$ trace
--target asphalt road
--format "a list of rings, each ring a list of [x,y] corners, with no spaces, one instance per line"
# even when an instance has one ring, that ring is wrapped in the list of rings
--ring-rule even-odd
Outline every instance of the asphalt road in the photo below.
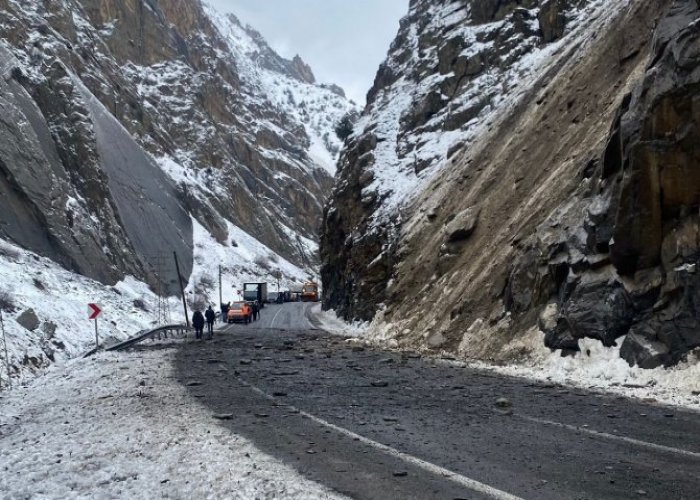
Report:
[[[367,349],[315,329],[308,316],[310,304],[268,305],[257,324],[226,326],[212,342],[184,343],[178,355],[178,371],[193,396],[217,414],[231,417],[221,424],[253,441],[262,450],[289,464],[306,476],[353,498],[400,499],[515,498],[538,499],[700,499],[700,414],[556,385],[547,385],[459,367],[444,361]]]

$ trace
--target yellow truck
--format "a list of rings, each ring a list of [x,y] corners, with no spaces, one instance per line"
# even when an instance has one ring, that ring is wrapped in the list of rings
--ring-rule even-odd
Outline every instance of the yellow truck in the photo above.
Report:
[[[318,284],[312,281],[308,281],[303,284],[301,294],[301,300],[304,302],[319,302],[319,297]]]

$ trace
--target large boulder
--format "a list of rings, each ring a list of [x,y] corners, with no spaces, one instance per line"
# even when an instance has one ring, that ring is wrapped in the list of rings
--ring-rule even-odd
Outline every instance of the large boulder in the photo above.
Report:
[[[563,314],[569,329],[575,338],[591,338],[600,340],[606,346],[616,346],[616,340],[628,332],[634,317],[634,312],[630,298],[622,286],[616,284],[610,285],[607,280],[579,284],[574,291],[571,297],[564,307]]]
[[[627,361],[632,366],[638,366],[645,369],[651,369],[670,364],[672,358],[668,346],[647,335],[636,333],[629,333],[623,342],[620,353],[621,357]]]
[[[26,329],[33,332],[33,331],[37,330],[40,324],[40,321],[36,314],[34,310],[30,308],[22,312],[16,319],[17,323]]]

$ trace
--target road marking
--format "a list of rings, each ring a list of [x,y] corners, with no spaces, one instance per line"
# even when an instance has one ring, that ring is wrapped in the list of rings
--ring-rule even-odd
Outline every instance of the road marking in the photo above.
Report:
[[[524,415],[516,415],[519,417],[530,422],[558,427],[577,432],[585,433],[594,436],[617,441],[626,443],[656,451],[675,454],[696,459],[700,459],[700,453],[690,451],[682,449],[657,444],[622,436],[607,433],[586,428],[538,418]]]
[[[321,418],[306,412],[290,404],[285,403],[272,396],[245,380],[241,378],[254,392],[273,402],[278,406],[285,407],[316,423],[352,439],[372,447],[384,453],[432,474],[441,476],[468,489],[485,495],[496,500],[525,500],[521,498],[486,484],[454,472],[442,467],[405,453],[393,448],[360,435],[331,423]]]
[[[273,318],[270,324],[269,329],[273,329],[273,326],[275,321],[277,317],[282,311],[284,308],[284,306],[282,306],[273,317]]]

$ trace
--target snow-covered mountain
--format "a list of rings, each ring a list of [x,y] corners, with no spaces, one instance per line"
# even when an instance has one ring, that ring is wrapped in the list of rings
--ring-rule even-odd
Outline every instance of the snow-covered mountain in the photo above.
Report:
[[[342,116],[356,108],[337,86],[316,83],[313,72],[299,56],[289,61],[276,54],[259,34],[230,15],[222,14],[196,0],[62,0],[51,2],[0,0],[0,108],[0,237],[14,250],[0,253],[0,267],[17,278],[17,263],[47,258],[45,274],[68,272],[81,289],[72,296],[59,291],[52,277],[39,278],[29,266],[25,279],[11,279],[0,286],[9,303],[5,309],[16,354],[37,343],[26,341],[27,329],[14,320],[27,308],[33,307],[40,323],[56,322],[58,344],[75,346],[91,338],[87,321],[76,333],[75,322],[51,321],[50,314],[32,301],[41,296],[50,301],[53,292],[62,297],[55,307],[71,312],[84,309],[84,296],[103,287],[114,307],[109,336],[133,334],[133,322],[122,317],[134,307],[132,293],[120,295],[108,287],[128,282],[151,302],[157,299],[146,290],[176,292],[178,283],[171,256],[176,251],[192,296],[218,302],[214,277],[222,264],[227,290],[246,279],[268,278],[280,270],[283,283],[297,282],[316,272],[318,228],[341,144],[333,129]],[[30,276],[46,286],[34,291]],[[134,315],[153,322],[152,313]],[[29,357],[46,361],[40,350]]]
[[[645,1],[553,0],[434,1],[414,0],[368,98],[369,104],[339,162],[338,181],[326,213],[321,246],[326,306],[350,318],[374,320],[369,334],[384,342],[490,361],[526,360],[545,347],[566,355],[591,356],[594,341],[631,364],[649,368],[693,360],[700,344],[700,317],[697,312],[700,184],[696,181],[698,117],[690,103],[698,99],[698,3],[694,0]]]
[[[354,318],[372,319],[378,303],[383,301],[385,286],[392,272],[391,246],[397,243],[397,232],[403,220],[402,211],[430,182],[451,166],[450,159],[493,129],[496,119],[518,104],[543,74],[556,72],[570,54],[570,50],[585,40],[625,3],[595,0],[539,1],[469,1],[441,0],[436,2],[413,0],[385,61],[379,69],[373,87],[368,94],[368,104],[340,160],[338,179],[327,211],[323,235],[327,304]]]

